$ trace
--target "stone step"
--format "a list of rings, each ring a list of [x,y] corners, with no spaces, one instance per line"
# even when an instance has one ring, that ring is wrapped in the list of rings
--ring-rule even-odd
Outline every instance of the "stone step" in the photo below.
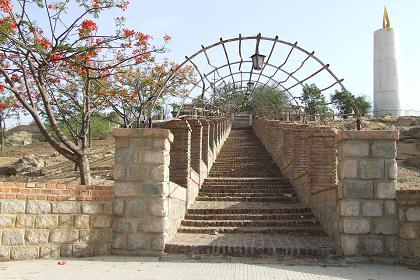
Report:
[[[198,196],[195,201],[233,201],[254,202],[277,202],[289,204],[294,204],[299,202],[298,198],[296,197],[236,197],[232,196],[232,197],[227,196],[223,197],[204,197]]]
[[[198,195],[200,197],[297,197],[296,193],[288,191],[283,193],[277,192],[249,192],[248,190],[245,192],[228,192],[230,191],[222,192],[211,192],[200,191]]]
[[[178,233],[188,233],[209,234],[246,233],[272,234],[297,234],[302,235],[321,236],[325,236],[325,234],[319,225],[304,225],[300,226],[296,225],[294,226],[272,227],[195,227],[183,226],[181,225],[178,229]]]
[[[234,177],[232,176],[239,177],[257,177],[258,175],[266,177],[270,177],[278,175],[282,175],[278,172],[270,172],[272,173],[266,172],[260,172],[256,171],[252,172],[250,169],[250,171],[241,173],[239,172],[216,172],[210,171],[209,175],[213,177],[225,178],[226,177]]]
[[[218,183],[223,182],[221,183],[238,184],[245,184],[262,183],[266,184],[279,183],[289,183],[288,179],[284,177],[280,176],[281,177],[277,176],[278,177],[263,177],[255,178],[257,177],[249,178],[251,177],[245,178],[238,178],[234,177],[228,178],[214,178],[210,177],[206,178],[204,182],[207,183],[211,182]]]
[[[280,186],[276,185],[270,186],[235,186],[221,185],[215,186],[207,185],[200,188],[200,193],[225,193],[229,194],[236,193],[240,194],[245,193],[274,193],[281,194],[290,193],[294,193],[294,189],[291,186],[287,185]]]
[[[311,212],[305,213],[299,213],[293,214],[295,213],[277,214],[206,214],[187,214],[184,219],[193,220],[283,220],[294,219],[298,220],[303,219],[310,219],[315,218]]]
[[[188,209],[187,213],[190,214],[255,214],[287,214],[291,213],[292,214],[306,213],[311,210],[308,208],[300,208],[293,204],[284,204],[284,206],[290,205],[289,207],[279,208],[240,208],[192,208]]]
[[[181,224],[182,226],[195,227],[275,227],[304,226],[308,225],[310,226],[315,225],[319,225],[316,219],[299,219],[293,220],[295,219],[287,220],[194,220],[184,219]]]
[[[331,243],[328,238],[322,237],[285,235],[255,234],[218,234],[214,235],[206,234],[198,234],[178,233],[175,238],[170,243],[165,246],[165,253],[200,254],[227,255],[241,257],[260,257],[264,255],[273,256],[315,257],[322,258],[337,255],[338,251]]]

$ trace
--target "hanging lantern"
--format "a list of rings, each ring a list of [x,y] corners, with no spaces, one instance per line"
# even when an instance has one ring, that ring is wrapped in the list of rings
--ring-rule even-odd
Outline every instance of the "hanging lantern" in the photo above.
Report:
[[[256,53],[250,57],[252,59],[253,69],[256,70],[261,70],[263,67],[265,56],[266,55],[262,55],[257,52],[258,53]]]

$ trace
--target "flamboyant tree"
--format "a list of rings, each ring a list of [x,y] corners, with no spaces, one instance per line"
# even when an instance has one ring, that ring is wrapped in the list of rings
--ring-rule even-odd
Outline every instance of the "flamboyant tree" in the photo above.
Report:
[[[122,121],[117,123],[123,127],[143,127],[151,114],[151,110],[158,108],[167,96],[181,97],[188,93],[188,86],[195,82],[194,70],[192,66],[185,66],[179,69],[167,82],[167,78],[180,66],[166,59],[161,63],[151,63],[133,67],[128,71],[114,76],[112,80],[104,81],[97,85],[99,96],[106,96],[109,105],[117,113]],[[161,87],[163,87],[163,93],[159,94]]]
[[[9,95],[4,93],[4,88],[3,89],[0,85],[0,149],[2,150],[4,149],[5,139],[5,133],[6,125],[5,121],[11,118],[18,118],[19,116],[20,105],[16,100],[13,95]]]
[[[92,115],[104,106],[104,97],[96,94],[94,88],[97,83],[108,79],[136,65],[152,60],[154,53],[164,51],[164,47],[153,47],[150,43],[151,36],[124,27],[124,17],[115,17],[115,30],[108,27],[102,32],[95,21],[103,11],[113,9],[126,9],[128,4],[127,0],[64,0],[58,1],[36,0],[16,0],[13,7],[10,0],[0,0],[0,78],[0,86],[12,93],[34,120],[39,129],[51,145],[61,154],[78,165],[82,184],[92,184],[88,156],[88,145],[89,125]],[[70,124],[77,123],[77,129],[69,125],[72,137],[66,137],[59,125],[59,121]]]

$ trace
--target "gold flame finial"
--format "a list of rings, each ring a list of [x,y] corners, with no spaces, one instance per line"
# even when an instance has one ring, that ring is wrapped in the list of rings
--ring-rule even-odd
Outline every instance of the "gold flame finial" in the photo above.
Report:
[[[384,29],[388,29],[392,27],[391,26],[390,22],[389,17],[386,6],[384,8],[383,23],[383,27]]]

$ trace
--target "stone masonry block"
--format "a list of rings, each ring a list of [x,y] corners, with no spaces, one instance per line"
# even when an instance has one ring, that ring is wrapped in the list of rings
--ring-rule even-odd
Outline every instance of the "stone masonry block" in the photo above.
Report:
[[[141,199],[134,199],[127,202],[127,208],[126,215],[127,217],[136,218],[143,218],[145,214],[144,209],[145,211],[145,204],[143,200]]]
[[[142,230],[147,233],[164,233],[167,227],[167,218],[159,217],[161,218],[148,217],[148,218],[143,225]]]
[[[8,247],[0,246],[0,262],[2,261],[6,261],[10,259],[10,248],[12,247]]]
[[[396,182],[394,181],[376,181],[375,185],[376,197],[380,199],[395,199],[396,195]]]
[[[384,242],[381,238],[369,237],[362,237],[362,246],[364,255],[372,255],[370,256],[376,255],[380,255],[384,253]]]
[[[113,179],[116,181],[120,181],[125,179],[126,173],[126,166],[121,164],[117,162],[115,163],[113,170]]]
[[[18,215],[17,218],[16,223],[16,227],[27,228],[32,228],[34,227],[35,217],[34,215],[22,214],[23,215]],[[0,219],[1,220],[1,216]],[[0,226],[1,228],[1,225]],[[1,224],[1,222],[0,223]]]
[[[162,165],[161,165],[153,168],[152,167],[151,174],[151,180],[159,182],[163,182],[168,180],[169,178],[169,170],[168,166]]]
[[[383,202],[381,201],[362,201],[361,207],[362,211],[362,215],[366,217],[379,217],[383,215]]]
[[[369,156],[369,146],[368,142],[364,141],[353,140],[349,140],[342,144],[342,152],[344,157],[365,157]]]
[[[60,201],[56,202],[53,202],[52,205],[52,213],[65,214],[76,214],[81,213],[81,206],[80,202],[76,201]]]
[[[58,227],[61,228],[72,228],[73,226],[73,215],[59,215],[58,223]]]
[[[125,203],[125,199],[121,198],[114,198],[113,201],[112,205],[113,209],[112,212],[114,216],[122,216],[124,213]]]
[[[41,245],[40,248],[40,258],[46,258],[44,259],[53,258],[59,258],[60,256],[60,252],[61,246],[59,245]]]
[[[94,254],[94,246],[87,244],[73,244],[73,256],[76,257],[86,257],[93,256]]]
[[[358,176],[358,160],[352,159],[347,159],[342,162],[342,163],[340,171],[340,177],[341,179],[348,178],[357,178]]]
[[[36,201],[28,201],[26,207],[26,213],[33,214],[47,214],[51,213],[51,203],[48,201],[43,201],[40,200]]]
[[[128,234],[126,233],[121,234],[117,233],[114,233],[113,235],[112,248],[115,249],[127,249]]]
[[[1,216],[0,214],[0,228],[10,228],[14,227],[15,223],[15,217],[13,216],[7,216],[2,214]]]
[[[373,193],[373,185],[371,181],[366,180],[348,179],[344,179],[343,182],[343,197],[346,198],[371,198]]]
[[[110,228],[111,226],[111,217],[109,216],[103,215],[93,216],[91,218],[91,224],[92,228]]]
[[[100,242],[102,237],[102,233],[101,230],[97,230],[80,230],[80,241],[84,243],[96,243]]]
[[[406,210],[406,215],[407,221],[412,222],[420,222],[420,207],[413,207]]]
[[[376,141],[372,144],[371,149],[372,153],[372,157],[381,158],[387,158],[394,159],[396,156],[397,149],[396,148],[396,142],[392,141]]]
[[[342,216],[359,216],[360,214],[360,202],[357,200],[341,200],[340,205],[341,205],[340,210],[341,217]]]
[[[25,213],[25,207],[26,202],[23,200],[2,200],[0,206],[1,204],[1,213],[4,214],[21,214]]]
[[[398,175],[398,170],[397,163],[395,159],[391,159],[393,160],[385,160],[386,176],[389,179],[393,180],[397,179]]]
[[[391,235],[396,235],[398,232],[398,224],[395,220],[391,220],[386,218],[382,219],[375,219],[374,222],[374,232],[378,234]]]
[[[153,148],[158,150],[162,150],[168,152],[170,151],[170,143],[168,139],[153,139]]]
[[[50,242],[59,244],[64,243],[68,243],[77,242],[79,238],[79,231],[77,230],[61,229],[63,230],[55,230],[51,231],[50,236]]]
[[[399,234],[400,238],[405,239],[415,239],[420,238],[420,226],[416,224],[405,223],[400,226]]]
[[[159,251],[163,251],[165,246],[165,235],[163,234],[154,234],[151,240],[151,244],[150,249],[152,250]]]
[[[169,164],[169,154],[166,152],[162,150],[146,150],[142,151],[139,151],[138,156],[140,160],[141,163],[150,164]]]
[[[159,199],[154,199],[149,201],[149,206],[150,214],[157,217],[163,217],[167,216],[168,212],[168,206],[167,199],[163,198]]]
[[[397,211],[396,210],[396,202],[393,200],[386,200],[384,203],[385,215],[390,216],[395,216]]]
[[[358,245],[359,241],[359,237],[356,235],[351,235],[345,234],[341,236],[341,248],[345,256],[357,255],[359,252]]]
[[[25,244],[35,245],[44,243],[48,243],[49,237],[49,230],[26,230],[25,235]]]
[[[163,183],[150,184],[146,184],[142,185],[142,193],[145,197],[156,198],[167,196],[169,192],[169,184],[166,182],[161,182]]]
[[[23,245],[23,240],[24,242],[23,236],[24,232],[25,231],[16,229],[17,230],[3,230],[2,239],[2,245],[10,246]]]
[[[149,166],[146,164],[140,164],[136,165],[131,165],[126,168],[126,175],[124,180],[134,182],[140,182],[138,183],[147,182],[149,179]]]
[[[360,178],[365,179],[383,179],[385,174],[385,167],[384,160],[380,159],[363,159],[359,160],[359,170]]]
[[[11,250],[11,259],[16,260],[36,259],[40,258],[39,257],[39,247],[37,246],[16,246],[18,247],[13,247]]]
[[[83,229],[89,228],[90,224],[89,223],[89,215],[75,215],[74,218],[74,228]]]
[[[369,219],[363,218],[344,218],[343,221],[343,227],[344,233],[355,234],[365,234],[370,232],[370,223]]]
[[[128,248],[130,248],[132,250],[147,249],[149,246],[150,241],[149,240],[149,236],[144,234],[137,233],[133,233],[128,235]]]
[[[129,182],[115,182],[113,186],[113,192],[115,197],[135,197],[139,195],[139,191],[140,185],[139,183]]]
[[[39,215],[41,216],[37,216],[35,223],[35,227],[40,229],[55,228],[57,227],[58,221],[58,216],[56,215]]]

